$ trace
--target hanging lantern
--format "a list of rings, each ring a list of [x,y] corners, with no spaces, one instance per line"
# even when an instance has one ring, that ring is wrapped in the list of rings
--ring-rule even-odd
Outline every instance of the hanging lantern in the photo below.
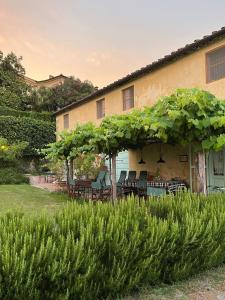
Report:
[[[143,160],[142,153],[142,149],[141,147],[140,154],[141,152],[141,157],[139,162],[137,163],[139,164],[143,164],[147,163]]]
[[[165,163],[165,161],[162,157],[162,146],[160,143],[160,157],[158,161],[156,162],[159,163]]]

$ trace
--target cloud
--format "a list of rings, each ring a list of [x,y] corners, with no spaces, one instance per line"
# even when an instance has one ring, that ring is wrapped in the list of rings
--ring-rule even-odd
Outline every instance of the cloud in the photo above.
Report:
[[[86,62],[96,66],[98,66],[105,62],[110,60],[112,56],[110,53],[99,53],[95,51],[92,52],[87,56],[85,60]]]

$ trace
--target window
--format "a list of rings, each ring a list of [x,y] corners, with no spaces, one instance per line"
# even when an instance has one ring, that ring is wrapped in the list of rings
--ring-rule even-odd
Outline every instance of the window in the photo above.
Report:
[[[211,52],[207,53],[206,57],[207,77],[207,82],[215,81],[225,77],[225,46],[222,47]]]
[[[63,117],[64,121],[64,129],[70,128],[69,127],[69,114],[65,114]]]
[[[97,119],[103,118],[105,115],[105,101],[106,100],[102,99],[96,102],[97,114]]]
[[[214,152],[213,155],[213,169],[214,175],[221,176],[225,175],[224,174],[224,151],[222,150],[223,151]]]
[[[128,88],[127,88],[122,91],[123,95],[123,110],[127,110],[134,107],[134,88],[133,86]]]

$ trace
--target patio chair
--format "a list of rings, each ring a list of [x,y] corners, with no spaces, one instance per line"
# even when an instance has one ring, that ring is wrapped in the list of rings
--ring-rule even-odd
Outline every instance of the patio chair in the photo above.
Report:
[[[127,171],[121,171],[120,174],[120,176],[117,182],[117,193],[120,194],[122,193],[122,188],[124,187],[127,175]]]
[[[120,174],[120,176],[117,182],[117,186],[122,186],[125,182],[127,175],[127,171],[121,171]]]
[[[126,183],[126,186],[134,186],[136,179],[136,171],[129,171],[128,176]]]
[[[128,173],[128,177],[126,181],[125,182],[123,189],[123,193],[126,195],[128,195],[135,192],[136,176],[136,171],[129,171]]]
[[[147,194],[147,179],[148,175],[147,171],[140,171],[139,179],[136,182],[136,191],[139,197],[140,196],[146,196]]]
[[[141,180],[147,180],[148,176],[148,172],[146,171],[140,171],[139,180],[138,178],[139,182]]]
[[[69,197],[74,197],[76,188],[76,181],[74,179],[70,178],[69,178],[67,187],[68,189],[68,193]]]
[[[103,190],[105,190],[107,189],[106,180],[106,176],[107,172],[105,171],[100,171],[96,180],[96,181],[91,183],[92,195],[92,200],[97,198],[101,199],[103,195]],[[109,187],[110,189],[112,188],[110,187]]]

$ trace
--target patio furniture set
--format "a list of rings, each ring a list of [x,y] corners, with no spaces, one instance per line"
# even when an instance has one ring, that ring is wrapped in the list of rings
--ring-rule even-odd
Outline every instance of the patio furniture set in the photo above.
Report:
[[[137,195],[140,197],[156,196],[158,197],[170,193],[175,193],[180,190],[186,189],[187,187],[186,183],[180,180],[173,180],[167,181],[163,180],[151,181],[148,180],[148,171],[140,171],[140,174],[138,178],[137,177],[136,171],[121,171],[119,178],[117,182],[117,197],[125,197],[131,194]],[[96,200],[106,200],[111,198],[112,192],[112,185],[107,183],[107,171],[100,171],[97,177],[96,181],[87,180],[83,180],[69,179],[68,186],[68,192],[70,197],[75,198],[80,198]]]

